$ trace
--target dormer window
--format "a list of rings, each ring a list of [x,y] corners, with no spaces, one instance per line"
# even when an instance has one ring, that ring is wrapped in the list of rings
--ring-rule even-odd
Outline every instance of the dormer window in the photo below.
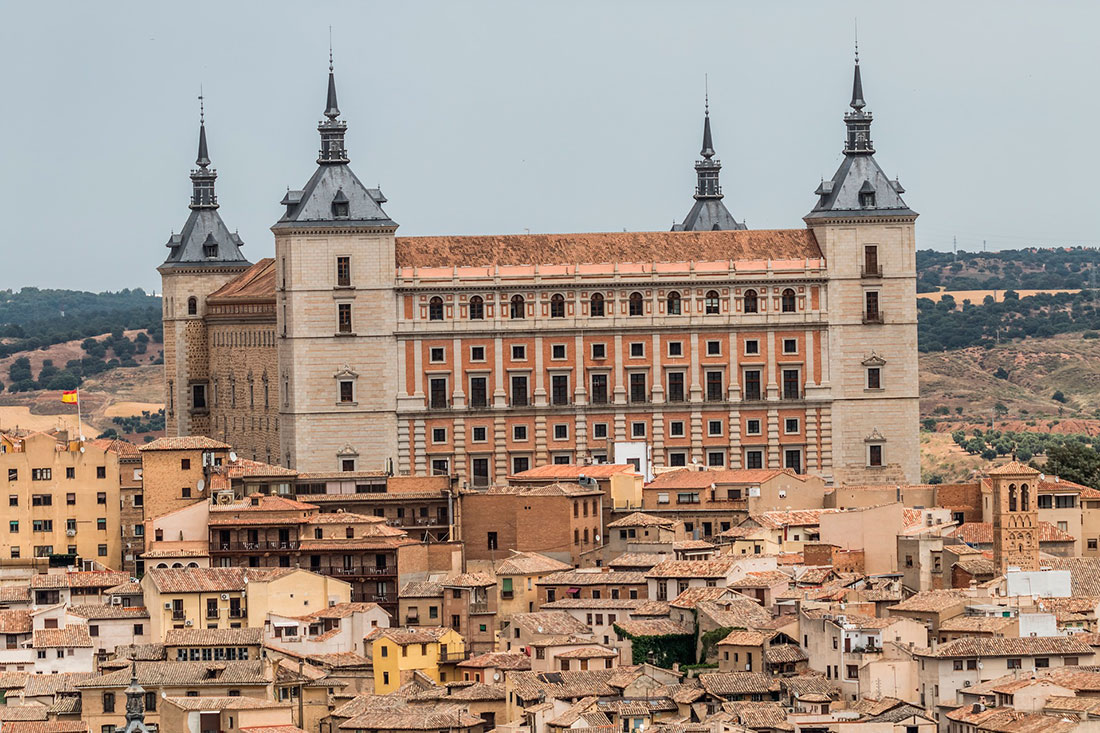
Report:
[[[874,208],[876,204],[875,188],[866,180],[859,191],[859,204],[861,208]]]
[[[348,218],[350,214],[349,200],[340,188],[334,198],[332,204],[332,211],[334,218]]]
[[[214,237],[213,233],[209,233],[202,246],[203,252],[203,256],[207,258],[216,258],[218,255],[218,242]]]

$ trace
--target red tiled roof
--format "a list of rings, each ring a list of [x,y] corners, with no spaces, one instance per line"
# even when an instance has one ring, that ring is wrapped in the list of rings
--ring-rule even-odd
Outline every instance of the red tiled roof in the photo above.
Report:
[[[208,301],[215,301],[221,299],[273,299],[275,291],[275,273],[274,258],[262,258],[249,268],[206,297]]]
[[[30,588],[35,589],[82,588],[109,588],[128,581],[131,577],[129,573],[105,570],[107,571],[82,571],[42,574],[37,574],[31,577]]]
[[[631,232],[421,237],[397,237],[396,242],[396,262],[398,267],[425,267],[553,264],[570,265],[589,263],[636,263],[820,258],[822,254],[813,232],[809,229],[683,232]]]
[[[138,451],[179,450],[230,450],[232,446],[205,436],[185,436],[160,438],[140,447]]]
[[[34,629],[29,610],[0,610],[0,633],[5,634],[24,634],[29,633]]]
[[[735,469],[705,470],[684,469],[662,473],[646,486],[646,488],[661,489],[706,488],[713,484],[746,484],[759,483],[785,473],[796,478],[795,472],[785,469]]]
[[[951,534],[965,542],[975,544],[989,544],[993,542],[993,524],[988,522],[970,522],[958,526]],[[1075,542],[1075,537],[1059,529],[1051,523],[1040,521],[1037,526],[1039,531],[1039,542]]]
[[[628,464],[546,464],[509,476],[509,480],[544,479],[554,480],[575,479],[586,477],[595,479],[606,478],[621,474],[637,475],[632,465]]]
[[[87,625],[75,624],[56,629],[38,629],[33,632],[33,647],[37,649],[63,647],[89,647],[93,646]]]

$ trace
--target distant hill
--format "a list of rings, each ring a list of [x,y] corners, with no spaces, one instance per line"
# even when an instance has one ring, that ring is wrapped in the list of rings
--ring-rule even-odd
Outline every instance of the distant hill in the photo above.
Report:
[[[1033,248],[995,252],[944,252],[921,250],[917,252],[918,292],[997,289],[1034,290],[1067,289],[1073,290],[1098,286],[1092,275],[1100,265],[1100,250],[1095,248],[1076,247],[1072,248]]]

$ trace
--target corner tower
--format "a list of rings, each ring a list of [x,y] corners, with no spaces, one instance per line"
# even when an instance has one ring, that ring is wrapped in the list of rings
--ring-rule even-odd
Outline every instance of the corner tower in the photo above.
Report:
[[[345,140],[347,125],[340,118],[331,54],[324,119],[319,123],[320,147],[316,170],[302,190],[288,191],[281,203],[286,207],[284,216],[271,228],[275,236],[277,329],[276,338],[279,365],[280,461],[289,467],[307,471],[386,470],[397,455],[396,395],[397,391],[395,264],[395,233],[397,226],[380,207],[386,200],[378,189],[367,189],[351,170]]]
[[[993,506],[993,548],[995,573],[1002,576],[1009,567],[1025,571],[1039,570],[1039,551],[1037,499],[1039,471],[1014,461],[992,470],[988,474],[992,484]]]
[[[897,180],[890,180],[876,162],[871,134],[872,113],[866,109],[857,46],[850,109],[844,116],[846,135],[841,165],[829,181],[823,181],[816,191],[818,202],[804,219],[814,233],[826,258],[829,278],[826,291],[829,322],[827,337],[827,381],[833,402],[829,422],[823,418],[821,430],[831,432],[833,480],[837,483],[920,483],[915,242],[915,212],[900,198],[904,190]]]
[[[709,115],[709,94],[705,102],[705,113],[702,146],[700,153],[702,159],[695,162],[697,181],[694,197],[695,202],[682,223],[673,226],[673,231],[737,230],[743,230],[747,228],[744,223],[737,222],[722,201],[723,197],[719,179],[719,175],[722,167],[719,159],[715,158]]]
[[[189,216],[179,234],[172,234],[166,245],[169,250],[168,257],[158,269],[162,278],[162,315],[164,335],[164,366],[167,436],[208,434],[212,432],[209,418],[210,390],[208,347],[205,319],[207,296],[251,266],[240,251],[243,243],[237,234],[229,231],[219,214],[215,185],[217,171],[211,167],[204,121],[204,109],[200,104],[200,124],[196,169],[191,171],[192,191]]]

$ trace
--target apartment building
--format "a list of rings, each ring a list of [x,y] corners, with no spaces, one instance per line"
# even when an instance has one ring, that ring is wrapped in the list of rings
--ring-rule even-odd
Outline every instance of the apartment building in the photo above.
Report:
[[[6,436],[0,456],[0,476],[7,481],[6,520],[0,530],[4,537],[3,562],[6,567],[45,569],[51,560],[73,566],[81,560],[98,562],[104,566],[117,569],[122,567],[122,529],[120,525],[120,475],[119,454],[94,443],[69,440],[67,434],[32,433],[26,436]]]

